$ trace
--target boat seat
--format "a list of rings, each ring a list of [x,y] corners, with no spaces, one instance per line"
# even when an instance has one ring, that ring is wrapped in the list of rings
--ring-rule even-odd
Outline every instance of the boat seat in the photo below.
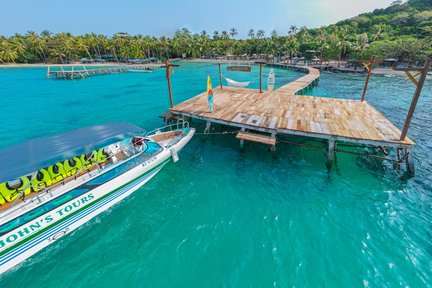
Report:
[[[63,163],[64,170],[67,176],[72,176],[76,174],[80,169],[82,166],[82,164],[80,158],[76,157],[74,157],[74,158],[66,160]]]
[[[96,163],[101,164],[107,162],[108,157],[109,155],[105,150],[104,148],[97,149],[99,150],[94,151],[93,158]]]
[[[92,158],[91,160],[92,154],[90,153],[88,154],[82,154],[79,158],[81,162],[81,166],[85,166],[81,169],[83,170],[89,168],[93,165],[92,162]]]
[[[32,192],[37,192],[41,190],[46,187],[50,186],[52,183],[50,175],[47,169],[43,168],[39,170],[38,170],[36,175],[31,181]]]
[[[0,201],[1,204],[4,204],[3,199],[7,202],[12,202],[21,195],[21,194],[24,190],[24,195],[27,195],[31,193],[31,189],[29,184],[30,180],[27,176],[24,176],[19,179],[20,183],[20,184],[16,185],[19,187],[11,186],[10,186],[8,182],[3,182],[5,183],[0,184],[0,191],[2,198]]]
[[[61,181],[68,176],[64,170],[64,167],[62,163],[60,162],[57,163],[48,167],[48,169],[47,169],[49,173],[51,178],[52,184],[54,184]]]

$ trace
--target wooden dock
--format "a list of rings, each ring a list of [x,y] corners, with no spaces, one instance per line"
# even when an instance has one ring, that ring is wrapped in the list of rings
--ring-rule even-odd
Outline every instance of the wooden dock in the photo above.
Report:
[[[378,146],[409,147],[415,143],[407,137],[404,141],[399,140],[401,131],[373,107],[369,103],[356,100],[329,98],[296,95],[277,90],[276,91],[259,93],[258,90],[232,87],[214,88],[214,113],[209,112],[206,92],[201,94],[169,109],[173,115],[185,116],[241,128],[275,134],[284,134],[364,144],[373,144]]]
[[[60,67],[61,70],[53,71],[52,72],[51,67],[48,67],[47,74],[47,80],[52,78],[57,79],[81,79],[93,76],[111,74],[115,74],[129,72],[126,68],[122,66],[118,67],[105,67],[90,69],[86,69],[84,66],[80,69],[76,69],[72,66],[71,70],[64,70],[63,67]]]
[[[88,69],[84,66],[80,67],[71,66],[71,70],[65,70],[61,65],[59,70],[52,71],[50,66],[48,67],[47,72],[47,80],[52,78],[57,79],[81,79],[93,76],[112,74],[125,73],[129,72],[132,70],[153,70],[159,68],[166,67],[162,64],[147,64],[145,65],[129,65],[110,67],[104,67]]]
[[[328,144],[328,160],[332,162],[337,143],[351,143],[358,146],[368,146],[396,148],[399,152],[403,150],[408,155],[415,143],[407,137],[401,140],[401,131],[396,127],[384,116],[366,101],[297,95],[317,84],[320,74],[318,69],[303,67],[308,74],[273,91],[265,91],[259,94],[259,90],[233,87],[213,88],[214,102],[214,112],[210,114],[208,105],[206,92],[200,94],[169,109],[170,114],[179,117],[188,117],[205,121],[209,130],[212,123],[216,123],[238,128],[240,132],[237,136],[242,145],[244,140],[265,143],[274,147],[280,135],[295,135],[307,138],[322,139]]]

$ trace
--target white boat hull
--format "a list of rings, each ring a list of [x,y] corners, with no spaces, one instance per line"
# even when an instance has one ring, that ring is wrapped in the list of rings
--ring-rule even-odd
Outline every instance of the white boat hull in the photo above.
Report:
[[[165,148],[162,152],[117,177],[82,195],[44,214],[0,237],[0,274],[8,270],[27,259],[42,249],[53,243],[81,226],[85,223],[122,200],[141,187],[157,174],[170,160],[171,156],[170,149]],[[192,137],[194,133],[194,128],[188,134],[171,148],[180,151]],[[21,240],[19,237],[27,233]],[[20,243],[17,247],[16,243]]]

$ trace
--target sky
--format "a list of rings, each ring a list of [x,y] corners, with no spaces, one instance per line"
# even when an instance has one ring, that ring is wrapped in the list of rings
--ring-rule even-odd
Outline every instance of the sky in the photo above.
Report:
[[[214,30],[223,31],[235,27],[239,33],[238,38],[246,38],[250,28],[264,30],[268,36],[274,28],[280,35],[286,35],[291,25],[300,27],[304,25],[310,28],[331,24],[344,19],[352,17],[364,12],[370,12],[374,9],[388,7],[393,0],[218,0],[214,1],[182,0],[78,0],[71,1],[56,0],[0,0],[0,34],[8,36],[18,33],[24,34],[28,31],[34,31],[39,33],[44,30],[48,30],[54,33],[63,32],[69,32],[75,35],[91,33],[111,35],[117,32],[127,32],[131,34],[139,34],[155,36],[173,36],[176,30],[182,27],[188,27],[192,32],[198,33],[205,29],[211,36]]]

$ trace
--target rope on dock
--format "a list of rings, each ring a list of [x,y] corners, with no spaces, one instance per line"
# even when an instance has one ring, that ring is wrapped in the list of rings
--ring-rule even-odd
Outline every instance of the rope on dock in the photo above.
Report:
[[[389,161],[390,162],[394,162],[395,164],[399,164],[406,160],[408,158],[409,154],[409,153],[404,154],[404,155],[401,159],[397,159],[389,158],[384,156],[369,154],[351,151],[344,150],[340,149],[335,149],[335,152],[340,152],[350,154],[352,155],[363,156],[380,159]],[[377,148],[376,146],[375,148]]]
[[[237,131],[230,131],[216,132],[212,132],[204,133],[206,132],[198,133],[197,132],[193,135],[204,135],[202,136],[209,135],[226,135],[238,133],[241,131],[239,130]]]
[[[409,156],[409,152],[404,154],[400,159],[395,159],[379,155],[370,154],[351,151],[336,148],[334,152],[339,152],[359,156],[363,156],[368,157],[385,160],[399,164],[404,162]],[[309,148],[320,150],[326,154],[328,153],[326,147],[321,146],[295,142],[291,141],[278,139],[276,142],[283,143]],[[193,134],[195,135],[205,136],[210,135],[229,135],[238,133],[242,130],[238,130],[236,131],[232,131],[212,132],[204,133],[206,132],[198,133]],[[338,144],[338,146],[343,146],[359,148],[372,148],[376,149],[381,147],[366,145],[356,145]]]

